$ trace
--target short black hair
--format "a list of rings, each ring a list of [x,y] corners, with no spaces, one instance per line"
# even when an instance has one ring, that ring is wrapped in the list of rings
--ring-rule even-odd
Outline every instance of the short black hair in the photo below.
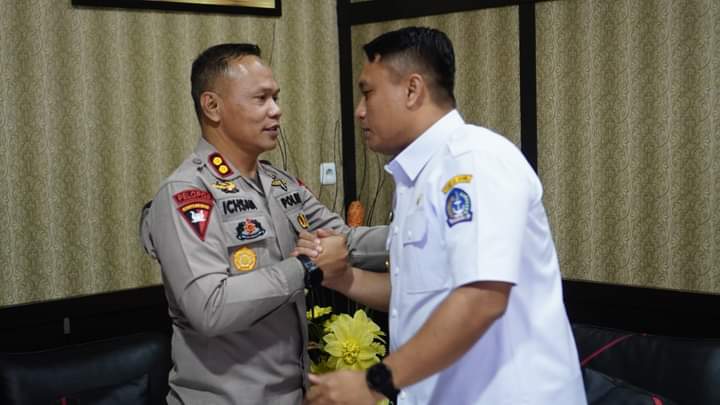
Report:
[[[455,107],[456,103],[454,95],[455,69],[455,58],[452,43],[445,33],[436,29],[425,27],[408,27],[384,33],[362,47],[369,61],[373,62],[378,55],[384,60],[395,61],[399,62],[399,68],[403,64],[410,66],[425,75],[431,89],[431,97],[435,99],[435,102],[443,104],[448,103]]]
[[[191,94],[198,119],[202,118],[202,109],[200,103],[200,95],[205,91],[210,89],[218,75],[226,73],[230,62],[237,58],[248,55],[261,56],[261,50],[256,44],[246,43],[226,43],[213,46],[203,51],[193,62],[191,72]]]

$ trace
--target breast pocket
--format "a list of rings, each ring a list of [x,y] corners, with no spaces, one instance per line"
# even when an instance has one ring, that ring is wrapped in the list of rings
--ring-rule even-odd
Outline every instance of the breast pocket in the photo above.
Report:
[[[433,234],[424,210],[420,209],[410,214],[405,223],[402,231],[403,257],[405,266],[399,270],[404,273],[405,284],[407,293],[420,293],[447,289],[450,284],[448,273],[445,263],[445,253],[439,249],[438,235]]]
[[[229,271],[231,275],[237,275],[247,273],[270,264],[270,249],[274,241],[273,228],[264,215],[255,215],[253,216],[246,216],[241,219],[223,223],[226,233],[227,239],[227,247],[229,266]]]

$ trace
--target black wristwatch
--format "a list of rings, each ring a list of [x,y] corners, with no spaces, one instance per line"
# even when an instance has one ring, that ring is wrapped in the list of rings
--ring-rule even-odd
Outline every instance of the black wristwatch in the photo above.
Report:
[[[367,369],[366,376],[366,382],[369,388],[387,397],[392,403],[396,403],[399,391],[393,384],[391,371],[384,363],[380,362]]]
[[[312,289],[310,288],[319,287],[323,279],[323,273],[311,259],[307,256],[302,254],[297,256],[298,259],[301,263],[305,271],[304,278],[305,288]]]

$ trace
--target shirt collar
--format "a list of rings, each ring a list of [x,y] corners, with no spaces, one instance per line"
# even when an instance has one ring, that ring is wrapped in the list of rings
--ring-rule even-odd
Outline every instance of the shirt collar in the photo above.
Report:
[[[398,180],[410,183],[414,182],[416,178],[433,155],[437,151],[445,144],[448,136],[456,128],[465,123],[457,110],[453,109],[435,123],[417,138],[385,166],[385,170],[393,176],[397,182]]]

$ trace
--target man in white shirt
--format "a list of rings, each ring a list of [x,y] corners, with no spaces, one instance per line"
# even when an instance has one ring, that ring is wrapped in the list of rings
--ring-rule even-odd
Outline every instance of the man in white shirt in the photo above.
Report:
[[[306,398],[310,404],[368,403],[387,397],[399,404],[582,405],[586,402],[576,349],[562,299],[561,276],[547,218],[542,202],[542,189],[539,179],[515,145],[488,129],[466,124],[454,107],[454,52],[447,36],[436,29],[410,27],[382,35],[363,47],[368,59],[358,80],[362,96],[356,110],[369,149],[394,157],[385,169],[395,178],[394,216],[388,238],[390,262],[389,273],[371,273],[347,266],[343,272],[325,272],[324,285],[363,303],[389,312],[391,354],[366,372],[345,371],[309,376],[313,386]],[[305,234],[312,254],[328,255],[344,248],[343,238],[320,230],[314,239]]]

